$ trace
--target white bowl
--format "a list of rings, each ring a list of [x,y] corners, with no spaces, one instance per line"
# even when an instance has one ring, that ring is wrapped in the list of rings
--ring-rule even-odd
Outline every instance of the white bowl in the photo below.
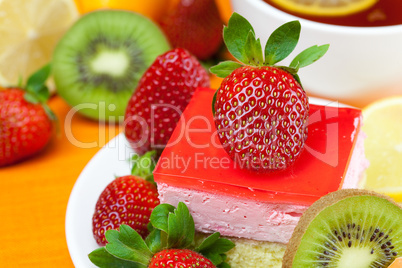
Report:
[[[281,11],[260,0],[231,0],[233,10],[248,19],[255,29],[256,36],[261,38],[263,48],[270,34],[278,27],[288,21],[299,20],[302,26],[302,30],[299,43],[294,51],[284,63],[289,63],[292,58],[306,48],[315,45],[331,44],[327,54],[317,62],[300,70],[299,74],[304,87],[310,94],[337,100],[351,104],[365,104],[377,98],[394,94],[402,94],[402,25],[379,27],[352,27],[332,25],[315,22],[299,18]]]

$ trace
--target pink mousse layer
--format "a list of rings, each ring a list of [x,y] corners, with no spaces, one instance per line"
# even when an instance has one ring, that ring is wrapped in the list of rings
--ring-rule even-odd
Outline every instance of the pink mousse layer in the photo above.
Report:
[[[255,201],[251,199],[241,198],[225,195],[219,195],[207,192],[188,189],[171,186],[165,183],[158,183],[158,190],[161,203],[167,203],[177,206],[178,202],[184,202],[188,207],[194,219],[196,230],[204,233],[219,232],[225,236],[246,238],[256,240],[284,243],[288,242],[302,214],[309,207],[304,205],[285,203],[279,203]],[[343,182],[342,188],[357,188],[360,180],[364,171],[368,167],[368,162],[364,155],[364,140],[365,136],[360,130],[359,132],[354,149],[345,178]]]

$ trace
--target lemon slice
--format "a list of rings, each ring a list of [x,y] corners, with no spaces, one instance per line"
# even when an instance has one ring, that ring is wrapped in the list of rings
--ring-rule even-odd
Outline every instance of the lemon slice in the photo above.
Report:
[[[286,10],[306,15],[325,16],[339,16],[352,14],[357,12],[362,11],[370,7],[375,4],[379,0],[271,0],[271,2]]]
[[[365,188],[377,191],[389,195],[398,202],[402,202],[402,123],[401,119],[402,111],[402,96],[395,96],[397,97],[386,98],[375,102],[363,109],[363,125],[362,129],[366,133],[367,137],[365,141],[365,152],[366,156],[370,162],[370,165],[366,171],[366,183]]]
[[[20,79],[26,80],[28,76],[41,67],[50,62],[51,56],[56,43],[78,16],[78,14],[73,0],[0,0],[0,85],[5,86],[16,85]]]

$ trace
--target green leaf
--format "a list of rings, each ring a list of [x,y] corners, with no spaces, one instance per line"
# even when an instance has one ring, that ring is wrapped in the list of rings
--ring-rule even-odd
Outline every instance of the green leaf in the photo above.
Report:
[[[28,92],[35,94],[38,99],[42,102],[46,102],[49,97],[50,96],[49,91],[45,84],[50,74],[51,68],[50,64],[47,64],[30,76],[27,81],[26,87],[25,87]]]
[[[217,268],[230,268],[232,267],[228,264],[229,263],[224,262],[220,263],[218,266],[217,264]]]
[[[247,36],[250,31],[255,32],[252,26],[245,18],[238,14],[239,13],[234,12],[230,18],[228,22],[228,26],[224,27],[223,34],[223,38],[228,50],[235,58],[244,63],[248,62],[247,54],[245,50],[245,46],[247,38]]]
[[[216,266],[218,265],[224,261],[221,255],[216,253],[208,253],[204,254],[201,254],[207,258]]]
[[[24,87],[23,82],[23,76],[20,74],[18,78],[17,87],[19,88],[23,88]]]
[[[289,66],[292,67],[296,68],[301,68],[309,65],[321,58],[327,51],[329,47],[329,43],[325,45],[318,46],[316,45],[312,46],[306,49],[296,56],[290,64]]]
[[[27,92],[31,92],[33,93],[37,96],[41,103],[45,103],[49,98],[50,97],[50,93],[48,87],[45,85],[37,85],[35,86],[27,87]]]
[[[182,202],[180,202],[174,212],[169,214],[168,221],[168,248],[185,248],[189,246],[193,243],[195,234],[195,230],[194,223],[193,219],[186,205]]]
[[[220,238],[220,234],[218,232],[211,235],[204,240],[195,250],[205,256],[213,262],[215,266],[217,266],[225,261],[226,257],[225,253],[234,247],[235,245],[233,242],[227,239]]]
[[[162,240],[162,231],[157,229],[155,229],[146,237],[145,242],[152,253],[154,253],[154,254],[162,250],[166,245]]]
[[[133,155],[132,160],[131,158],[131,163],[133,163],[131,174],[137,176],[141,177],[150,182],[154,183],[153,176],[153,171],[156,165],[156,163],[155,159],[157,154],[156,151],[148,151],[143,155],[141,156],[137,155]]]
[[[51,68],[50,64],[47,64],[34,73],[29,77],[27,81],[27,85],[43,85],[46,81],[48,78],[50,74]]]
[[[105,247],[108,252],[114,256],[121,259],[139,263],[147,265],[149,261],[153,254],[151,252],[142,238],[135,230],[130,227],[126,225],[122,225],[119,227],[120,231],[114,230],[110,230],[106,232],[105,236],[108,242]]]
[[[153,227],[162,231],[166,233],[168,233],[168,215],[174,211],[175,207],[169,204],[164,203],[166,204],[161,204],[155,207],[152,212],[150,217],[150,221]]]
[[[293,21],[286,23],[279,27],[272,33],[267,41],[265,48],[265,64],[269,65],[273,65],[278,62],[284,59],[293,51],[297,44],[300,36],[301,26],[299,21]]]
[[[214,234],[205,239],[202,243],[198,246],[197,251],[203,254],[213,253],[217,253],[220,254],[225,253],[233,248],[235,245],[232,241],[223,238],[219,238],[219,233],[214,233]]]
[[[88,256],[91,262],[97,266],[103,268],[122,268],[120,267],[129,268],[145,268],[148,266],[146,265],[145,265],[129,261],[120,259],[112,255],[108,252],[106,250],[103,246],[91,252]]]
[[[201,252],[207,249],[211,246],[220,238],[220,233],[218,232],[216,232],[214,233],[203,240],[202,242],[196,249],[197,252]]]
[[[28,102],[34,104],[38,104],[40,102],[39,99],[36,97],[37,96],[29,92],[25,92],[24,95],[24,99]]]
[[[276,66],[276,67],[284,70],[290,73],[291,74],[297,74],[298,70],[297,66],[296,68],[284,66]]]
[[[253,31],[250,31],[247,36],[247,37],[245,45],[245,49],[248,60],[246,63],[257,66],[259,66],[263,64],[263,57],[260,39],[256,39],[255,35]]]
[[[58,121],[58,119],[56,115],[55,114],[46,103],[42,103],[42,107],[43,107],[48,117],[53,121]]]
[[[219,238],[212,244],[207,248],[206,248],[201,252],[206,252],[206,251],[211,252],[220,253],[218,254],[225,253],[235,247],[235,244],[231,241],[227,239],[221,238]]]
[[[292,75],[297,82],[299,83],[302,88],[303,88],[300,78],[298,75],[299,74],[292,74]]]
[[[215,117],[216,110],[215,112],[215,106],[217,95],[219,89],[215,91],[212,102],[212,112]]]
[[[219,64],[214,66],[210,68],[210,72],[221,78],[224,78],[231,74],[234,70],[243,66],[243,65],[237,62],[231,61],[223,61],[225,62],[220,62]]]

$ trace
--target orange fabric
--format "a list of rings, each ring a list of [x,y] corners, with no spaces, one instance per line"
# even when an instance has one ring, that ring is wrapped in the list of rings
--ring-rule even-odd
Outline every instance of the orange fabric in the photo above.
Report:
[[[402,268],[402,258],[398,258],[387,268]]]
[[[39,155],[18,164],[12,166],[0,168],[0,240],[2,244],[0,252],[0,262],[2,267],[73,267],[66,244],[64,227],[66,207],[71,190],[78,176],[87,163],[102,146],[119,133],[121,127],[114,125],[110,125],[89,120],[77,114],[62,100],[58,97],[54,97],[50,102],[51,109],[58,115],[60,128],[49,145]]]

